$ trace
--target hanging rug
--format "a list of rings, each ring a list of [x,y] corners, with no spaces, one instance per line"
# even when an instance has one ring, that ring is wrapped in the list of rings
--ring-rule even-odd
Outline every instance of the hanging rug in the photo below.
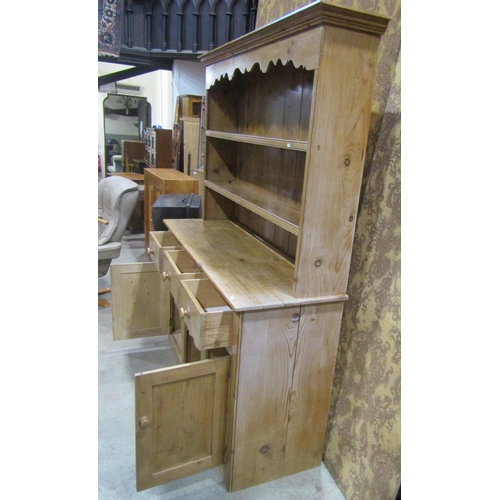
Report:
[[[120,53],[123,5],[123,0],[98,0],[98,56],[104,56],[119,57]]]

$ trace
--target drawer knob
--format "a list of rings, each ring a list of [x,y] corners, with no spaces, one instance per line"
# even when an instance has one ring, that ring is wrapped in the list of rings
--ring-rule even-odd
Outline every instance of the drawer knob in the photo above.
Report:
[[[171,279],[170,273],[168,273],[164,271],[162,274],[163,279],[164,281],[168,279],[168,280],[172,280]]]
[[[185,310],[185,309],[181,307],[179,311],[180,318],[182,319],[186,318],[190,318],[191,317],[191,313],[189,308]]]
[[[149,247],[148,246],[146,253],[148,256],[153,255],[154,257],[154,251]]]
[[[139,421],[139,425],[141,429],[146,429],[150,424],[151,423],[148,417],[144,416]]]

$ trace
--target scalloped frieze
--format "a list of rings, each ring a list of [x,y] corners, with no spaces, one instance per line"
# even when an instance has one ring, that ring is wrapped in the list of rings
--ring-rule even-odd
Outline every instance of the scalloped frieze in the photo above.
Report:
[[[226,78],[232,80],[237,69],[243,74],[251,71],[254,66],[258,65],[263,74],[267,72],[271,64],[275,65],[280,61],[284,66],[291,61],[295,68],[303,67],[307,70],[314,70],[318,68],[319,63],[322,29],[317,29],[294,35],[286,39],[277,41],[236,55],[228,54],[228,57],[207,66],[206,71],[206,89],[212,87],[216,82]]]

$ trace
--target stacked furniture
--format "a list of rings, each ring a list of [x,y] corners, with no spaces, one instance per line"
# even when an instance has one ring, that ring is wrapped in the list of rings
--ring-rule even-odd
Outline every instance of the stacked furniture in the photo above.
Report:
[[[168,333],[180,359],[177,366],[136,374],[136,418],[137,486],[140,490],[223,463],[227,489],[234,491],[321,465],[341,320],[347,285],[370,119],[376,51],[389,19],[318,1],[200,57],[206,68],[205,194],[202,219],[164,220],[169,231],[150,233],[150,262],[141,267],[112,269],[112,283],[133,283],[132,291],[123,289],[114,303],[114,331],[117,339]],[[135,312],[126,304],[135,299]]]
[[[148,168],[173,168],[172,138],[172,130],[155,128],[146,128],[145,133],[145,160]]]

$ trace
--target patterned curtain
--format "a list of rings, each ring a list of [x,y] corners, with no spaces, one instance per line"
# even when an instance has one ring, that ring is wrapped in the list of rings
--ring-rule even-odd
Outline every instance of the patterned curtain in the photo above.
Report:
[[[401,88],[400,63],[399,58],[383,116],[360,208],[356,229],[348,288],[347,292],[350,298],[345,304],[338,352],[324,461],[347,500],[393,500],[401,480],[401,306],[400,302],[401,266]]]

